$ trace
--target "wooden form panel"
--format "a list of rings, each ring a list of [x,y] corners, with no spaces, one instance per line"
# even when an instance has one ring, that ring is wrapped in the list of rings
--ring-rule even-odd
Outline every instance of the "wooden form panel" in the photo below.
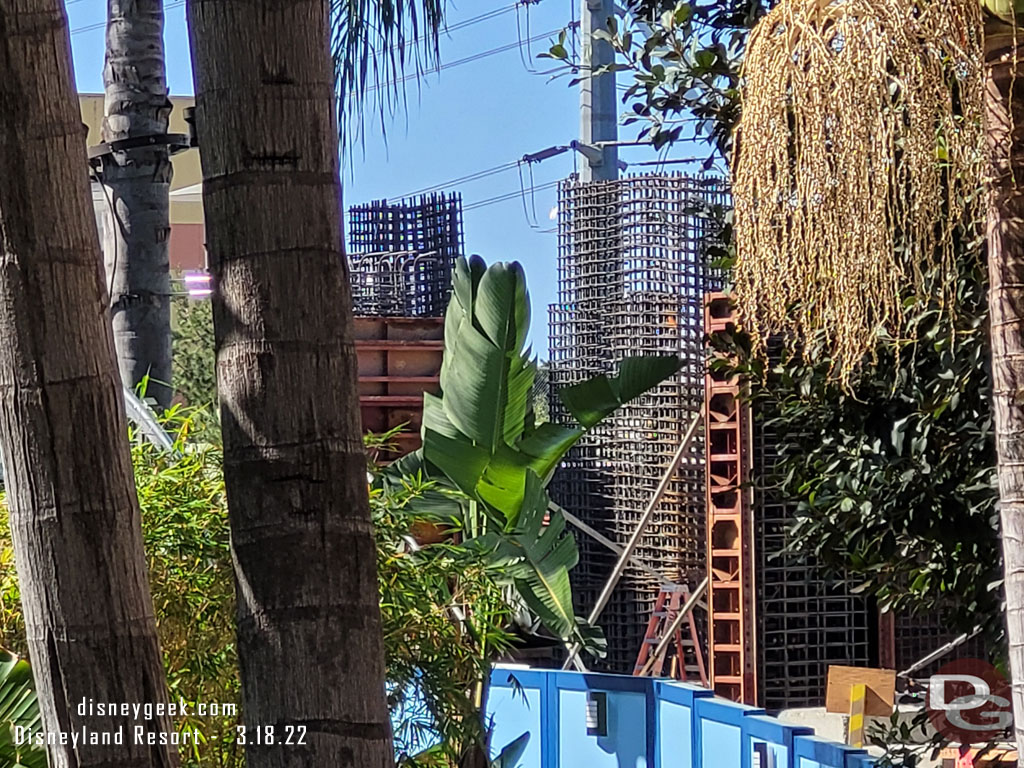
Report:
[[[358,361],[360,401],[363,429],[368,432],[382,433],[400,425],[406,426],[395,438],[396,450],[382,459],[392,460],[419,447],[422,421],[422,400],[424,392],[437,393],[439,386],[439,378],[443,349],[443,318],[403,317],[355,317],[354,332]]]
[[[749,407],[743,400],[740,381],[735,377],[726,377],[710,369],[706,375],[705,398],[707,509],[707,558],[709,578],[709,664],[712,687],[717,694],[735,701],[755,705],[757,697],[756,664],[756,631],[752,503],[748,483],[751,449],[751,423]],[[724,330],[735,319],[727,295],[715,293],[705,297],[705,330],[709,334]]]

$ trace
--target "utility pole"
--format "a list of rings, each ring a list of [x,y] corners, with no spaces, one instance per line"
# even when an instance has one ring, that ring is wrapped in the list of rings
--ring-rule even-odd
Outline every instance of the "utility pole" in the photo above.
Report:
[[[579,175],[582,181],[607,181],[618,179],[617,129],[618,107],[615,72],[609,72],[595,77],[592,72],[614,62],[614,51],[607,41],[593,39],[593,32],[607,29],[607,21],[615,12],[615,0],[581,0],[581,33],[582,51],[580,93],[580,110],[581,120],[580,133],[581,151],[586,160]]]

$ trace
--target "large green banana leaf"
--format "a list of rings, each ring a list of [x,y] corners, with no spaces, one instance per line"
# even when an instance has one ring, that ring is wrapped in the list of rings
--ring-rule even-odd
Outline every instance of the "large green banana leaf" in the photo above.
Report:
[[[590,429],[616,410],[677,371],[680,360],[672,355],[623,359],[615,376],[600,376],[561,391],[560,398],[579,425],[535,424],[530,399],[537,368],[526,343],[530,317],[525,275],[519,263],[485,265],[479,257],[457,260],[453,281],[453,294],[445,319],[445,350],[440,379],[442,395],[424,397],[423,449],[395,463],[385,473],[384,484],[420,474],[447,481],[471,503],[460,503],[450,495],[428,502],[428,512],[474,518],[464,529],[475,544],[488,547],[505,566],[523,600],[558,638],[580,641],[591,651],[600,652],[601,637],[574,616],[568,573],[579,557],[574,539],[565,530],[565,520],[558,511],[549,512],[545,488],[566,452]],[[543,525],[545,514],[550,514],[548,526]]]
[[[0,768],[47,768],[46,749],[30,744],[17,744],[15,740],[15,726],[23,726],[37,733],[41,728],[41,719],[31,671],[28,663],[7,651],[0,648]]]
[[[521,768],[521,760],[524,753],[529,742],[530,736],[530,732],[525,732],[516,739],[511,742],[503,748],[497,757],[492,763],[492,768]]]
[[[453,292],[445,323],[445,352],[441,375],[442,397],[424,397],[424,457],[467,494],[502,514],[506,527],[515,526],[521,505],[528,471],[533,470],[546,485],[565,453],[590,429],[614,411],[673,374],[680,364],[676,356],[633,357],[622,360],[616,377],[600,376],[560,391],[559,396],[580,425],[575,427],[547,423],[535,427],[529,400],[537,369],[525,344],[529,323],[529,298],[523,271],[519,263],[485,265],[477,256],[468,261],[459,259],[454,273]]]
[[[517,525],[512,531],[492,531],[479,536],[474,543],[493,552],[509,577],[513,579],[518,592],[533,612],[547,627],[562,639],[574,637],[577,622],[573,608],[569,572],[577,563],[578,553],[574,538],[566,534],[564,517],[557,515],[551,517],[548,526],[544,524],[548,508],[548,497],[539,477],[533,471],[528,471],[526,489]]]

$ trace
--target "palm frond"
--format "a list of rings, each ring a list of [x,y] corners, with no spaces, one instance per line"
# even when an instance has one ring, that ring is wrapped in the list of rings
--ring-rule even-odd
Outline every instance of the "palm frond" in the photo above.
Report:
[[[383,131],[386,119],[404,100],[407,75],[417,78],[439,62],[439,36],[444,26],[446,0],[332,0],[332,46],[338,102],[339,127],[343,145],[353,122],[358,123],[362,137],[362,115],[368,103],[375,104]]]

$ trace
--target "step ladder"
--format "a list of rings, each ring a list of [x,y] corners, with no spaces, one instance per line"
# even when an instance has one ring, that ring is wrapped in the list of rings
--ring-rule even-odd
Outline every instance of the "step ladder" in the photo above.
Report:
[[[681,624],[674,629],[673,638],[653,664],[649,665],[650,658],[690,597],[689,589],[684,585],[663,585],[660,590],[641,645],[633,672],[634,676],[650,675],[654,677],[663,677],[665,663],[673,644],[676,652],[671,658],[669,677],[681,681],[691,680],[705,687],[709,686],[708,678],[692,608],[682,622],[688,626],[688,636],[685,640]]]

